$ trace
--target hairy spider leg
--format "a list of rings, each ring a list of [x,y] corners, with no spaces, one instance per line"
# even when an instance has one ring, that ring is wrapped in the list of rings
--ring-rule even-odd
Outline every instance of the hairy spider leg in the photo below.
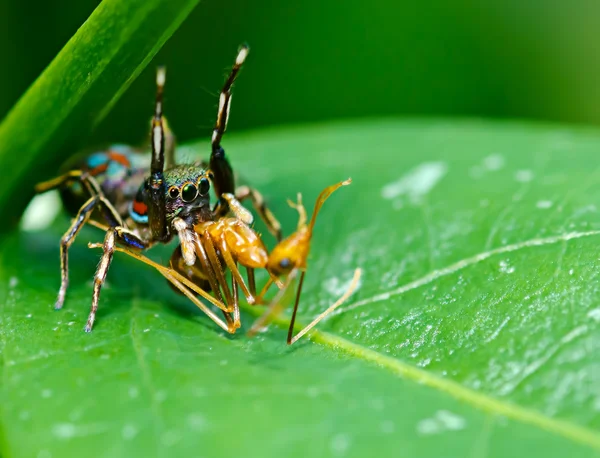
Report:
[[[152,120],[151,139],[152,154],[151,165],[151,173],[149,181],[149,192],[150,196],[148,208],[149,221],[151,236],[147,240],[120,224],[107,228],[103,245],[103,253],[95,274],[91,310],[85,328],[85,332],[91,332],[95,319],[98,307],[101,290],[106,278],[113,256],[117,242],[129,247],[139,250],[146,250],[158,242],[166,242],[171,238],[166,221],[166,192],[164,179],[165,141],[163,121],[163,94],[166,77],[166,71],[164,67],[158,67],[156,78],[157,87],[154,116]]]
[[[282,239],[282,232],[281,225],[268,207],[261,193],[254,188],[247,186],[241,186],[236,189],[235,196],[239,202],[250,199],[254,208],[255,208],[260,217],[264,222],[268,230],[275,238],[279,243]]]
[[[68,252],[70,247],[75,240],[82,227],[89,221],[92,214],[99,207],[103,208],[105,217],[111,224],[118,225],[122,225],[122,221],[120,216],[112,204],[106,198],[94,177],[80,170],[75,170],[66,173],[54,179],[43,182],[36,185],[35,190],[39,193],[59,188],[73,182],[79,182],[83,184],[91,197],[83,204],[74,218],[69,228],[64,234],[61,239],[60,245],[61,277],[61,283],[54,307],[57,310],[63,307],[69,282],[68,261]]]
[[[163,98],[164,86],[166,78],[166,71],[165,67],[158,67],[157,71],[156,82],[157,87],[154,117],[153,115],[151,130],[151,143],[152,153],[149,184],[148,219],[153,238],[158,241],[165,242],[169,240],[171,236],[167,223],[166,206],[166,187],[164,178],[165,156],[165,142],[163,112]]]
[[[221,198],[223,193],[235,193],[235,184],[233,171],[226,157],[225,152],[221,145],[221,141],[226,129],[229,116],[231,99],[232,95],[231,90],[237,76],[249,52],[249,46],[243,45],[239,50],[231,71],[225,82],[220,94],[217,118],[213,132],[211,144],[211,154],[209,162],[209,166],[211,171],[214,175],[215,192],[218,199],[215,209],[215,213],[219,216],[224,216],[228,210],[228,203]]]

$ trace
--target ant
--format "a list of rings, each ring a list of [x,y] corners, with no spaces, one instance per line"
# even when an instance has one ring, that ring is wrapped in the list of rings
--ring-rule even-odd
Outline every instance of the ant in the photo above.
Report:
[[[226,217],[213,221],[200,222],[194,226],[194,232],[189,234],[196,251],[197,261],[193,266],[181,262],[185,255],[174,253],[169,269],[125,247],[115,248],[157,269],[169,282],[209,316],[218,326],[232,334],[241,326],[238,299],[238,286],[242,289],[249,305],[262,304],[264,295],[274,282],[281,289],[268,306],[265,312],[251,327],[248,334],[253,335],[281,311],[294,284],[298,283],[293,310],[288,330],[287,343],[292,344],[343,303],[356,290],[361,274],[361,269],[356,269],[352,282],[343,296],[294,336],[293,332],[303,283],[307,267],[307,262],[316,218],[322,206],[332,193],[341,187],[352,183],[349,179],[324,188],[317,199],[311,219],[308,225],[306,212],[299,193],[297,203],[287,202],[298,211],[299,219],[296,232],[278,243],[269,254],[258,234],[239,218]],[[256,295],[254,270],[258,268],[265,269],[270,277],[260,294]],[[194,295],[199,295],[227,313],[225,323]],[[221,288],[227,300],[226,304],[214,298],[201,286],[207,283],[216,296]],[[224,275],[223,261],[232,274],[233,294],[230,290]],[[246,267],[249,286],[245,283],[237,266],[238,263]],[[101,244],[89,244],[89,248],[98,248]],[[286,278],[284,284],[280,280],[281,276]],[[228,314],[233,313],[233,318]]]
[[[196,261],[195,251],[189,244],[194,226],[205,221],[218,220],[232,212],[241,220],[248,224],[252,222],[252,215],[239,202],[249,199],[273,235],[280,241],[282,232],[279,223],[266,206],[260,192],[247,186],[236,188],[233,172],[221,143],[230,111],[231,89],[249,51],[248,46],[241,46],[231,71],[220,93],[218,112],[211,143],[211,154],[208,163],[175,164],[175,138],[163,115],[163,93],[166,77],[165,67],[158,67],[156,78],[157,88],[154,115],[151,122],[151,157],[142,151],[125,145],[118,144],[66,164],[67,171],[57,178],[38,184],[35,189],[39,193],[58,188],[66,208],[74,217],[70,227],[61,239],[60,248],[61,270],[61,283],[54,309],[62,309],[68,286],[68,251],[83,225],[89,224],[105,231],[102,257],[95,274],[91,310],[85,328],[86,333],[91,331],[95,320],[101,290],[118,243],[133,250],[144,251],[159,243],[166,244],[176,235],[179,239],[184,262],[188,265],[194,265]],[[212,186],[217,199],[216,204],[211,208],[209,191]]]

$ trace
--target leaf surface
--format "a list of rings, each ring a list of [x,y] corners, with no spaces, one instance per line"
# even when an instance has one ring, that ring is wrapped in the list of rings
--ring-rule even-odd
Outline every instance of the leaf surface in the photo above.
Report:
[[[101,301],[97,324],[92,335],[82,332],[91,299],[91,280],[100,252],[86,249],[86,241],[102,241],[102,234],[92,229],[83,232],[71,251],[71,284],[64,310],[52,311],[59,278],[58,242],[68,223],[64,217],[43,232],[14,232],[2,242],[0,257],[0,341],[2,372],[2,456],[209,456],[461,456],[598,456],[600,452],[600,338],[600,321],[597,244],[600,239],[598,132],[555,127],[504,123],[392,120],[320,125],[228,135],[224,143],[236,171],[264,193],[288,234],[295,228],[297,214],[284,203],[301,191],[310,213],[314,200],[323,187],[351,176],[353,185],[338,190],[324,206],[317,223],[298,321],[306,323],[341,295],[356,266],[365,269],[359,291],[308,338],[289,348],[285,344],[285,321],[254,337],[225,335],[182,297],[173,294],[157,272],[117,253]],[[181,157],[209,156],[207,142],[182,147]],[[153,250],[153,258],[166,263],[170,249]],[[247,330],[255,313],[248,306],[242,319]]]

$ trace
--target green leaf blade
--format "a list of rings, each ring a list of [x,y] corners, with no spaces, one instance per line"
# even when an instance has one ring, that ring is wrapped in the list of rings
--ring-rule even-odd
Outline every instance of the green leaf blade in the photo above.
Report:
[[[225,335],[182,298],[173,294],[158,274],[121,255],[115,257],[101,301],[97,326],[90,336],[82,332],[91,299],[90,280],[100,253],[85,248],[87,240],[100,241],[102,233],[85,231],[71,250],[71,285],[64,311],[51,311],[58,284],[58,242],[67,220],[42,233],[14,233],[0,248],[2,398],[3,456],[34,455],[43,450],[59,456],[91,449],[99,456],[188,456],[192,455],[329,456],[405,455],[410,456],[598,456],[600,449],[598,426],[598,301],[596,241],[600,238],[595,158],[600,142],[598,133],[536,126],[474,122],[377,121],[267,130],[227,137],[227,149],[235,169],[265,194],[287,233],[294,229],[297,215],[284,202],[301,190],[310,215],[314,200],[323,187],[351,176],[354,184],[337,191],[324,206],[317,222],[299,318],[304,324],[339,297],[356,267],[365,270],[358,292],[307,339],[290,348],[285,345],[285,319],[255,338]],[[208,156],[207,142],[187,146],[180,152],[183,157]],[[249,307],[243,317],[244,331],[258,312]],[[155,251],[153,257],[166,264],[170,254],[168,249]],[[30,430],[40,431],[35,441],[27,439]]]
[[[9,221],[14,224],[19,220],[19,211],[33,195],[33,184],[47,177],[46,168],[75,154],[74,147],[80,146],[91,130],[106,114],[131,83],[197,4],[199,0],[133,0],[125,2],[106,0],[101,2],[93,13],[13,108],[0,125],[0,169],[11,171],[5,177],[5,185],[0,192],[0,211],[14,215]],[[32,184],[25,191],[15,194],[14,189],[24,189],[23,183]]]

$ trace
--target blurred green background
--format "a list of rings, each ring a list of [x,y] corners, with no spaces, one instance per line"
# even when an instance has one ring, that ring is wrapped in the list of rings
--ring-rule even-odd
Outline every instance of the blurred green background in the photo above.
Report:
[[[253,49],[235,93],[230,128],[237,130],[269,125],[316,121],[327,119],[387,115],[421,115],[526,118],[600,124],[600,60],[598,52],[600,5],[597,1],[517,0],[476,1],[471,0],[416,2],[403,0],[345,1],[304,0],[297,2],[265,0],[204,0],[134,84],[88,142],[121,141],[136,143],[145,139],[153,101],[155,63],[168,65],[167,113],[180,141],[207,136],[214,121],[218,91],[239,43],[247,41]],[[0,0],[0,117],[3,116],[98,4],[98,0],[44,1]]]

